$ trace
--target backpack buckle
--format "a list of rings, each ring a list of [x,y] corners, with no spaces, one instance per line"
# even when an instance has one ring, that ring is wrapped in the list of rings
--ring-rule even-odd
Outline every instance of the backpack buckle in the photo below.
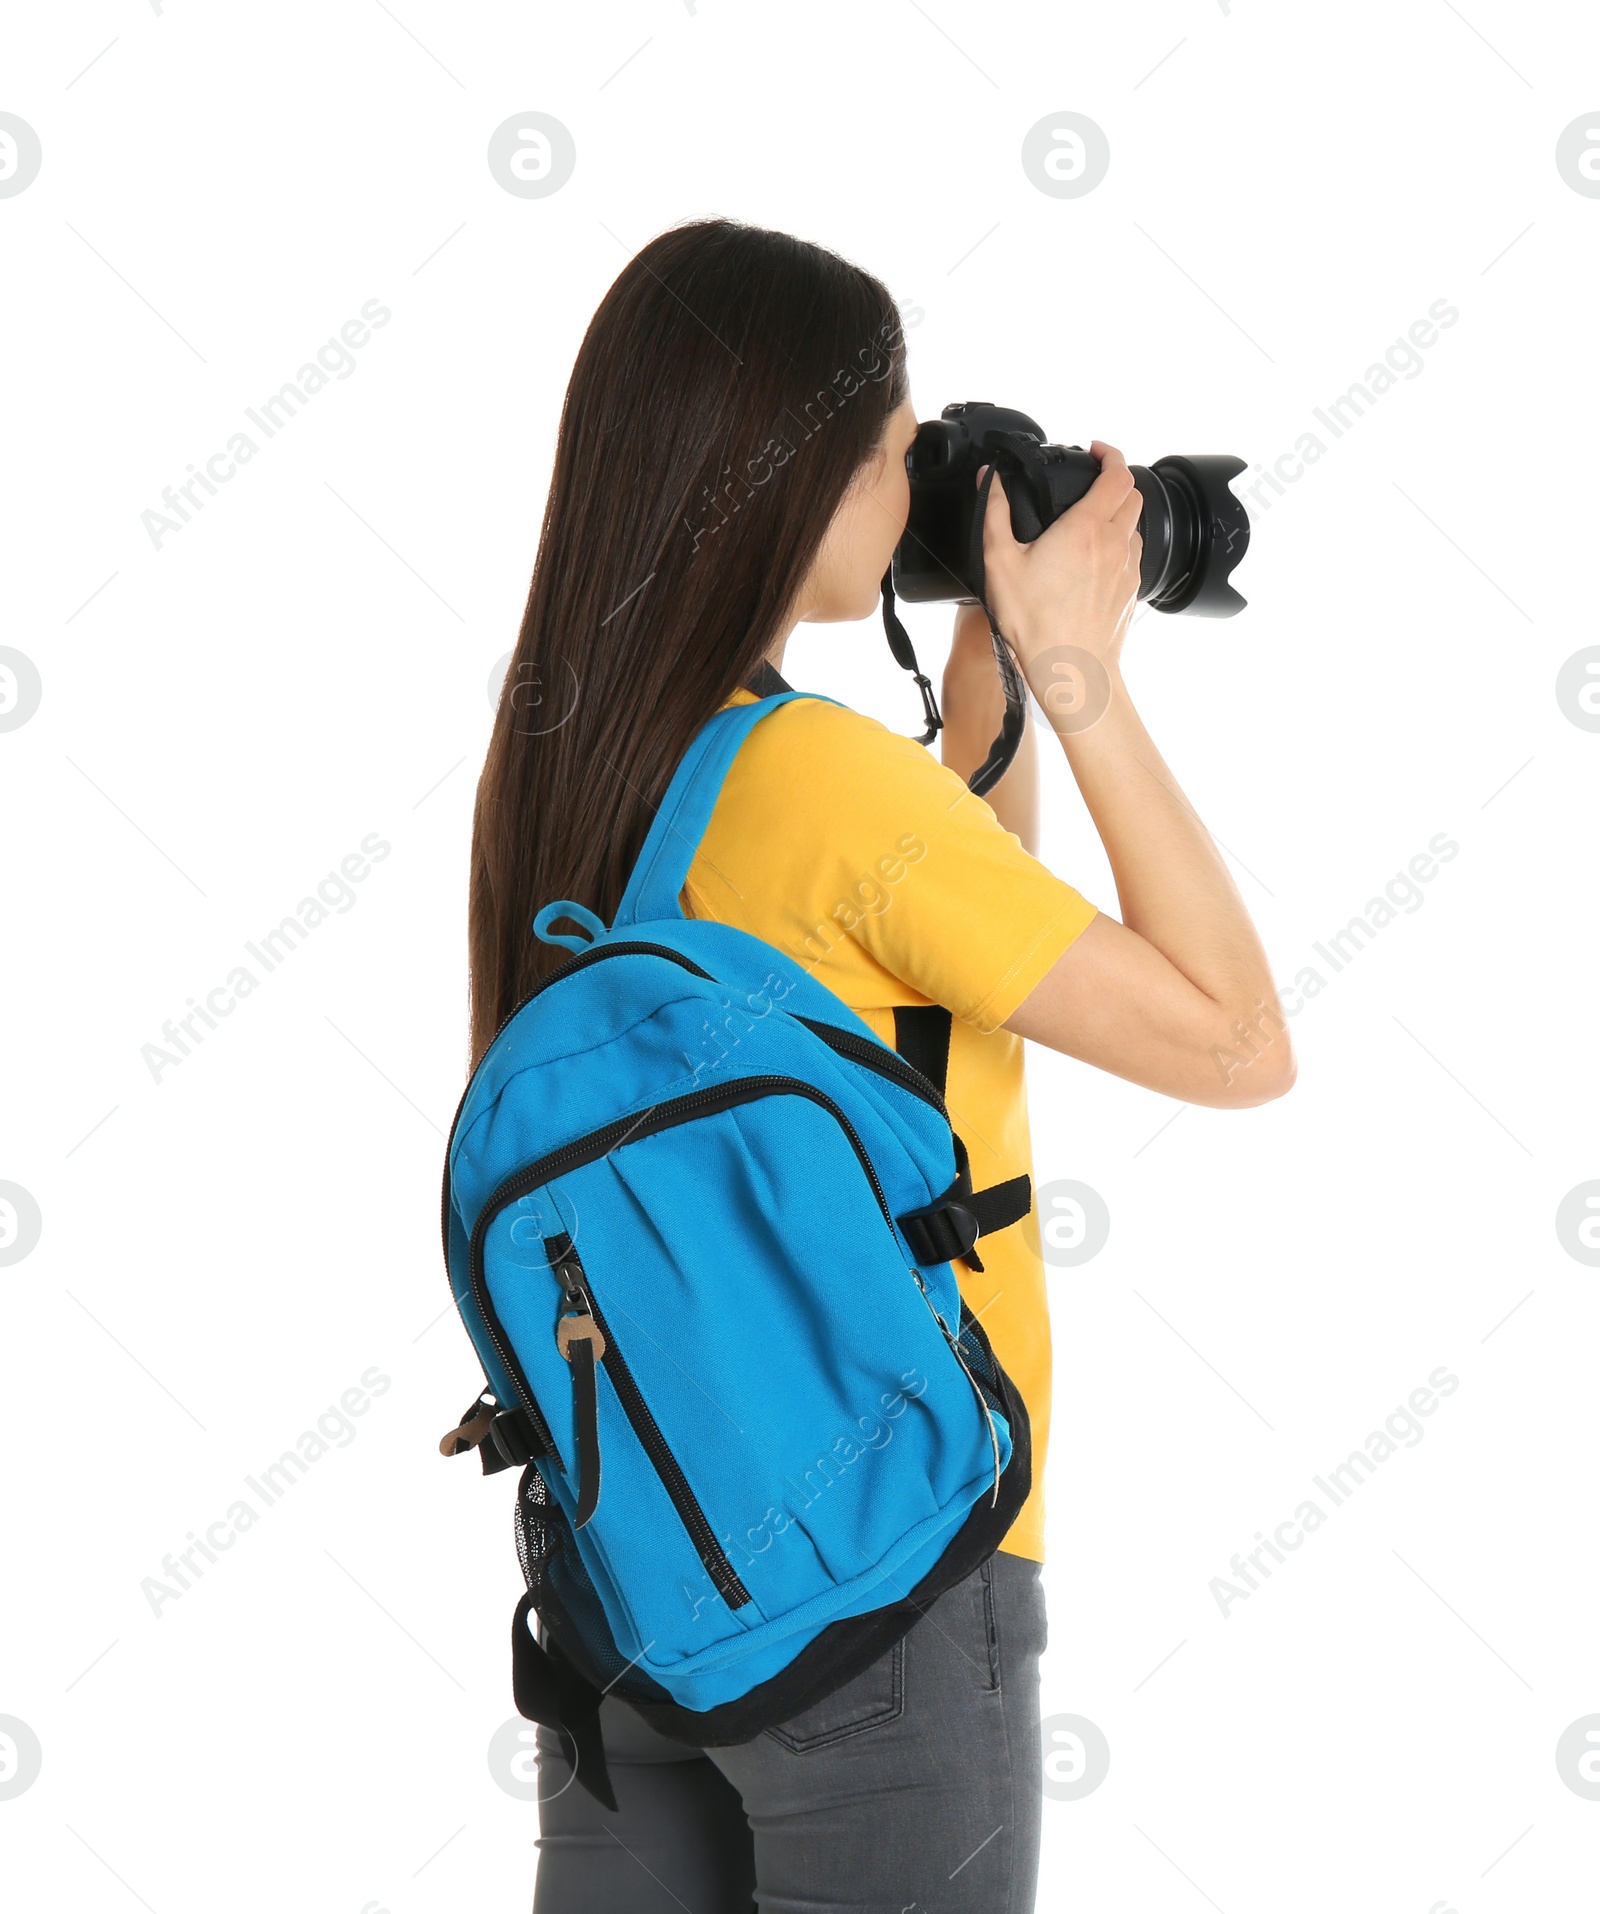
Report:
[[[486,1389],[469,1407],[457,1427],[446,1432],[439,1442],[440,1453],[448,1458],[476,1448],[484,1475],[495,1473],[507,1467],[522,1466],[546,1452],[535,1436],[530,1422],[520,1407],[502,1408],[491,1390]]]
[[[979,1219],[970,1208],[952,1198],[942,1198],[937,1202],[899,1216],[897,1220],[919,1264],[934,1265],[969,1256],[982,1232]]]
[[[486,1451],[484,1458],[484,1473],[496,1472],[498,1467],[521,1466],[533,1460],[540,1451],[539,1446],[531,1440],[527,1420],[519,1407],[500,1411],[492,1418],[488,1430],[490,1441],[499,1458],[498,1463],[491,1462]]]

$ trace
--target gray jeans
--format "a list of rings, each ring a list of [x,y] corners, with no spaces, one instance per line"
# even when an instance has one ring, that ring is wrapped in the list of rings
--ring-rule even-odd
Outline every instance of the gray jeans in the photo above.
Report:
[[[541,1852],[533,1914],[811,1914],[1033,1914],[1038,1861],[1042,1784],[1038,1668],[1047,1633],[1038,1564],[1002,1552],[938,1599],[907,1635],[865,1673],[800,1715],[740,1745],[701,1751],[659,1737],[624,1703],[608,1696],[600,1720],[619,1812],[608,1812],[576,1785],[561,1736],[539,1729]]]

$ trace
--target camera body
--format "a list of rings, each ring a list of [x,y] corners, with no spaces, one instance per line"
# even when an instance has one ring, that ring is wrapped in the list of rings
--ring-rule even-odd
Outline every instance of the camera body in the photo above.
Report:
[[[1081,447],[1047,443],[1040,425],[1021,412],[984,402],[949,404],[938,420],[922,424],[906,458],[912,498],[907,528],[893,558],[892,577],[895,596],[910,602],[985,602],[981,502],[976,473],[991,463],[1008,499],[1013,534],[1028,543],[1087,492],[1100,470],[1098,458]],[[1144,504],[1137,527],[1143,539],[1139,598],[1160,611],[1215,617],[1234,616],[1247,602],[1227,581],[1248,546],[1249,524],[1244,504],[1231,492],[1229,481],[1246,467],[1244,460],[1226,455],[1174,455],[1130,468]]]

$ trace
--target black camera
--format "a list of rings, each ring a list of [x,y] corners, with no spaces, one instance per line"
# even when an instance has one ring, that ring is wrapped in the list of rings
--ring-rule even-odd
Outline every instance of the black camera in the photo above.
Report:
[[[1046,443],[1040,426],[1023,413],[981,401],[947,405],[939,420],[923,423],[906,457],[911,496],[908,523],[883,582],[883,620],[895,660],[915,678],[924,704],[924,745],[932,742],[943,724],[930,680],[920,670],[909,635],[895,612],[895,597],[914,603],[945,601],[982,604],[988,613],[995,656],[1005,696],[1003,725],[985,761],[967,780],[973,792],[983,796],[1004,775],[1021,741],[1026,713],[1026,688],[986,599],[982,527],[989,487],[997,476],[1006,492],[1014,537],[1029,543],[1088,491],[1100,471],[1100,460],[1081,447]],[[1246,463],[1229,455],[1173,455],[1131,470],[1140,497],[1141,575],[1137,596],[1159,611],[1215,617],[1233,616],[1247,603],[1228,581],[1250,540],[1247,512],[1229,485]],[[987,464],[992,476],[980,489],[975,475]]]
[[[922,424],[906,458],[912,496],[907,530],[893,557],[894,593],[906,602],[985,602],[982,543],[982,507],[975,476],[982,465],[992,465],[1007,494],[1014,537],[1028,543],[1086,493],[1101,469],[1097,457],[1080,447],[1046,443],[1037,422],[1020,412],[980,401],[948,405],[938,420]],[[1247,602],[1227,581],[1248,546],[1249,528],[1245,505],[1231,492],[1229,480],[1245,469],[1245,460],[1225,455],[1174,455],[1130,469],[1144,504],[1137,526],[1143,541],[1139,597],[1159,611],[1217,617],[1236,614]]]

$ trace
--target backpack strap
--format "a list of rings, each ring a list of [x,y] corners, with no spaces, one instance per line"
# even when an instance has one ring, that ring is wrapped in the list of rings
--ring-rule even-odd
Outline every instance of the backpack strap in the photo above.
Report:
[[[935,1085],[941,1096],[945,1094],[953,1014],[941,1004],[929,1004],[924,1006],[897,1005],[893,1007],[895,1035],[894,1049]]]
[[[614,931],[654,921],[682,919],[681,892],[727,774],[742,743],[756,724],[781,705],[803,696],[838,703],[817,694],[792,690],[720,710],[703,726],[685,754],[665,794],[632,873],[612,926]]]
[[[613,933],[645,923],[683,918],[680,894],[734,757],[754,726],[780,706],[796,698],[822,695],[791,690],[720,710],[702,728],[686,752],[662,800],[613,921]],[[937,1201],[898,1219],[920,1263],[932,1265],[961,1255],[975,1270],[983,1267],[973,1248],[978,1237],[1019,1222],[1031,1209],[1031,1182],[1026,1174],[981,1191],[973,1191],[967,1151],[956,1136],[957,1179]],[[905,1054],[907,1040],[913,1046],[909,1059],[943,1089],[950,1039],[950,1013],[938,1005],[896,1009],[896,1048]]]
[[[575,1778],[599,1804],[615,1813],[619,1807],[609,1775],[598,1714],[605,1692],[595,1687],[564,1657],[539,1641],[532,1632],[535,1590],[530,1587],[520,1599],[513,1616],[512,1640],[514,1701],[521,1716],[570,1738]]]
[[[1029,1214],[1032,1206],[1031,1178],[1026,1173],[978,1191],[973,1190],[968,1153],[959,1135],[952,1132],[957,1164],[957,1178],[935,1202],[895,1217],[919,1264],[932,1266],[959,1257],[980,1273],[984,1267],[974,1248],[979,1237],[1016,1224]]]
[[[984,1267],[974,1248],[978,1238],[1023,1220],[1032,1207],[1031,1181],[1027,1173],[981,1190],[973,1190],[968,1155],[961,1138],[953,1133],[958,1173],[955,1181],[936,1202],[897,1218],[919,1264],[932,1265],[960,1257],[979,1273]],[[929,1079],[943,1096],[946,1091],[953,1014],[941,1004],[893,1007],[896,1051]]]

